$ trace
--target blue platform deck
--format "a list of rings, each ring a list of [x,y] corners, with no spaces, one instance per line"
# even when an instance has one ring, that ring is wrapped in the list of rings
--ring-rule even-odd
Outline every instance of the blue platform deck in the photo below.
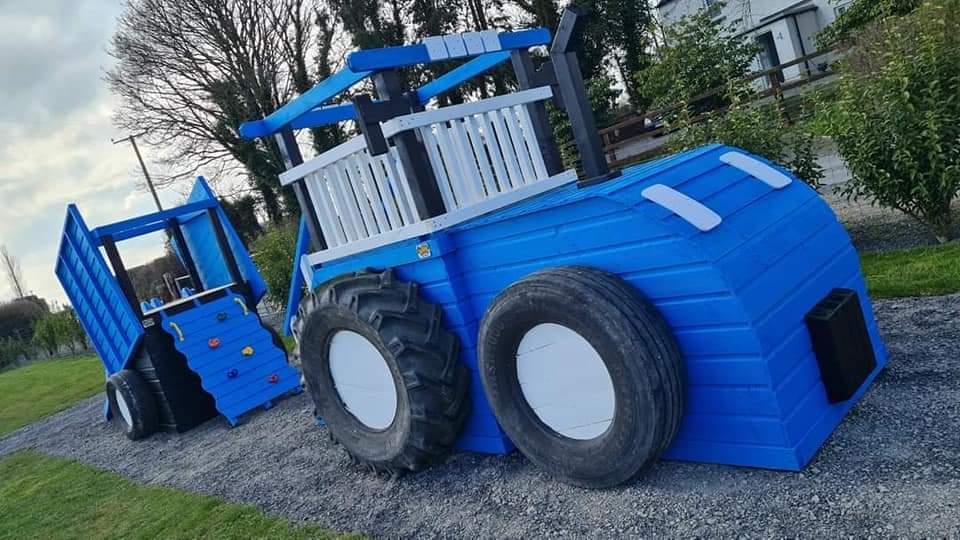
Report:
[[[719,159],[734,148],[710,146],[626,170],[620,178],[590,187],[566,186],[429,236],[401,242],[314,268],[314,286],[340,274],[363,269],[394,267],[398,278],[418,282],[426,299],[443,307],[446,324],[461,340],[463,362],[473,370],[473,412],[459,447],[475,451],[499,453],[512,449],[490,411],[476,369],[475,345],[478,325],[488,305],[501,290],[532,271],[566,264],[599,267],[620,275],[650,298],[670,323],[685,357],[689,384],[687,409],[680,432],[667,454],[669,458],[793,470],[806,464],[885,364],[887,355],[875,322],[856,253],[846,233],[826,203],[812,189],[797,180],[778,190]],[[843,287],[858,292],[879,366],[853,399],[834,405],[828,403],[803,316],[832,289]],[[643,189],[656,183],[667,185],[714,210],[723,222],[707,233],[640,195]],[[431,258],[419,260],[416,248],[422,241],[430,245]]]

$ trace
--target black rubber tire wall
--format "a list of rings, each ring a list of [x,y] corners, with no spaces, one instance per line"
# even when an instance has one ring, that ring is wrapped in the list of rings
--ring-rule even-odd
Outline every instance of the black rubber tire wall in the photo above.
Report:
[[[111,413],[114,419],[121,427],[128,438],[132,440],[137,440],[145,438],[157,431],[159,418],[156,402],[150,388],[141,375],[135,371],[128,369],[124,369],[114,374],[107,379],[106,392]],[[119,410],[116,395],[120,392],[128,406],[132,422],[129,426],[124,420]]]
[[[459,436],[469,412],[469,371],[459,359],[459,343],[456,337],[444,328],[439,307],[420,300],[416,283],[396,281],[391,270],[378,273],[360,273],[335,280],[314,294],[308,294],[301,304],[296,322],[297,350],[309,392],[314,401],[317,414],[324,419],[333,439],[341,444],[354,459],[379,471],[393,475],[422,469],[446,456]],[[373,430],[364,425],[347,410],[338,395],[330,374],[328,344],[338,330],[350,330],[363,336],[372,343],[386,360],[398,391],[397,410],[393,423],[384,430]]]
[[[632,478],[669,446],[677,432],[685,405],[685,369],[679,349],[670,329],[655,307],[636,290],[617,276],[597,269],[581,267],[561,267],[537,272],[522,279],[500,293],[489,308],[481,324],[478,339],[478,360],[485,393],[501,426],[523,454],[539,466],[562,481],[583,487],[602,488],[620,484]],[[576,440],[557,433],[540,420],[524,398],[517,377],[516,353],[520,341],[530,329],[543,322],[563,325],[584,337],[599,353],[612,379],[616,403],[613,421],[606,432],[594,439]]]
[[[129,368],[139,373],[149,388],[152,394],[158,410],[158,429],[166,431],[176,431],[176,424],[173,412],[161,384],[151,356],[146,350],[142,350],[134,359]]]

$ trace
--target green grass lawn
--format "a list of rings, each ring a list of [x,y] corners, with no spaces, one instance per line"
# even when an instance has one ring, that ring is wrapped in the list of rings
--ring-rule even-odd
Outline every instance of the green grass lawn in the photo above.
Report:
[[[66,409],[78,401],[103,390],[104,386],[104,372],[100,360],[95,356],[83,356],[37,362],[20,368],[0,372],[0,436],[1,436],[50,414]]]
[[[861,257],[863,269],[871,296],[875,298],[889,298],[938,295],[960,292],[960,244],[949,244],[940,246],[921,248],[877,254],[866,254]]]
[[[283,519],[268,516],[254,507],[229,503],[213,498],[166,488],[141,486],[118,475],[64,459],[47,457],[31,452],[21,452],[8,457],[0,462],[0,539],[113,538],[173,539],[180,538],[328,538],[335,536],[326,529],[313,526],[297,526]]]

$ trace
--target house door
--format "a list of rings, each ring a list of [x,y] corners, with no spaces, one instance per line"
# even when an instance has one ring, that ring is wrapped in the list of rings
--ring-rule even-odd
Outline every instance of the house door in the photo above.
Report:
[[[760,55],[761,66],[765,70],[780,65],[781,61],[777,51],[775,41],[772,32],[767,32],[756,37],[757,41],[761,48]],[[776,74],[780,82],[784,82],[783,71]]]

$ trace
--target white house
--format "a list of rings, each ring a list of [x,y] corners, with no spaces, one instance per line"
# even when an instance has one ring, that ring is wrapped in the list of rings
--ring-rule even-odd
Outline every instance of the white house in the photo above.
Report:
[[[719,16],[727,26],[732,26],[732,32],[755,39],[761,47],[761,52],[754,67],[758,70],[789,62],[817,51],[816,35],[848,7],[852,0],[728,0],[723,6]],[[720,2],[720,0],[657,0],[656,7],[663,25],[668,26],[683,17]],[[795,79],[805,72],[815,72],[821,68],[822,59],[818,58],[783,70],[783,80]]]

